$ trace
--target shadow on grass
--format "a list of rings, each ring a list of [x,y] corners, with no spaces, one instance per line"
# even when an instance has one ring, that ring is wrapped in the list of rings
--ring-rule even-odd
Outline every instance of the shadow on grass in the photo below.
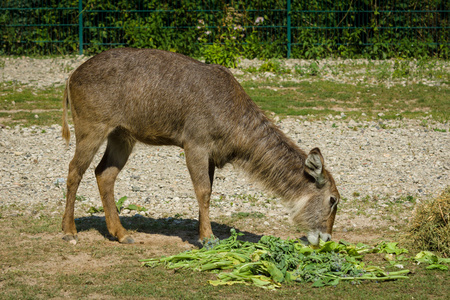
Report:
[[[202,246],[198,241],[198,221],[193,219],[173,218],[162,218],[156,219],[148,217],[136,216],[122,216],[120,218],[121,222],[125,229],[148,234],[158,234],[170,236],[176,236],[189,243],[200,248]],[[101,216],[89,216],[75,219],[76,226],[78,232],[88,231],[92,229],[96,230],[105,237],[111,240],[117,240],[116,238],[111,236],[108,231],[106,226],[105,217]],[[230,235],[230,229],[234,228],[227,225],[214,222],[211,222],[212,229],[216,237],[222,240],[228,238]],[[235,228],[237,232],[245,234],[238,239],[245,241],[256,242],[262,237],[261,236],[250,232],[240,230],[239,228]]]

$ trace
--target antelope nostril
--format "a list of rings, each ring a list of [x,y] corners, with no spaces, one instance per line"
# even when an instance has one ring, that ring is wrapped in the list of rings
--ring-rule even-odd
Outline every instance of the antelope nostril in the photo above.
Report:
[[[331,241],[331,236],[329,235],[327,235],[325,242]]]

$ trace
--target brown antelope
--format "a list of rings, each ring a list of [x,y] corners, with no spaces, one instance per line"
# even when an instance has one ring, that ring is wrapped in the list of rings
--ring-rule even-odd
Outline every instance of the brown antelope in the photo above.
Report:
[[[95,173],[109,232],[122,243],[132,243],[133,239],[121,224],[114,200],[114,184],[118,174],[124,166],[137,141],[151,145],[172,145],[184,148],[186,162],[193,184],[199,207],[199,236],[201,240],[213,235],[209,217],[209,208],[215,168],[230,163],[240,166],[252,177],[269,190],[280,196],[290,211],[295,222],[309,229],[308,238],[310,243],[317,244],[319,239],[330,240],[332,229],[340,196],[332,176],[324,167],[324,160],[318,147],[313,149],[308,154],[303,151],[270,121],[250,98],[227,68],[217,65],[209,65],[179,54],[157,50],[121,48],[107,51],[93,57],[76,69],[67,80],[63,104],[64,108],[62,135],[69,142],[70,134],[67,122],[67,108],[69,104],[72,112],[76,141],[75,154],[69,165],[66,206],[62,224],[65,240],[76,242],[77,232],[74,220],[74,204],[77,190],[82,177],[102,143],[107,139],[107,145],[103,158],[96,168]]]

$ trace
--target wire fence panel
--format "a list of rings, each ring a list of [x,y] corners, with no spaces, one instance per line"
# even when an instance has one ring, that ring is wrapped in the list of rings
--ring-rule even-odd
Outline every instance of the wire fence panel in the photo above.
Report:
[[[295,1],[291,12],[293,21],[292,30],[294,39],[292,44],[297,52],[296,56],[307,56],[316,51],[335,51],[344,56],[346,52],[353,52],[365,54],[369,56],[383,58],[383,54],[393,56],[394,52],[400,56],[402,51],[407,55],[414,57],[414,51],[428,51],[435,52],[439,51],[439,46],[448,48],[450,40],[450,26],[449,22],[450,2],[425,0],[421,1],[394,1],[390,0],[368,1],[351,1],[313,0],[311,1]]]
[[[350,56],[355,55],[383,58],[399,55],[408,56],[438,54],[442,57],[449,57],[450,27],[449,21],[450,1],[442,0],[349,0],[305,0],[301,1],[281,0],[246,0],[236,1],[214,0],[180,0],[176,1],[160,0],[111,0],[2,0],[0,8],[0,53],[17,55],[82,53],[93,54],[110,48],[123,46],[156,48],[184,53],[193,56],[200,56],[207,45],[226,45],[227,39],[234,39],[244,56],[261,56],[260,52],[265,52],[265,56],[314,58],[330,55]]]
[[[77,20],[78,8],[78,1],[60,1],[61,5],[56,4],[57,1],[36,1],[16,0],[14,1],[2,0],[0,10],[0,52],[8,54],[61,54],[70,53],[76,51],[79,45],[76,39],[78,35],[78,24]],[[69,2],[75,2],[76,6],[72,7],[68,6]]]

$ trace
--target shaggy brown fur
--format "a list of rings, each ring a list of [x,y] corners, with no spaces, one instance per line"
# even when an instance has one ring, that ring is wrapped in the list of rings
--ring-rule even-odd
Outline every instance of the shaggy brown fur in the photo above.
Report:
[[[227,68],[216,65],[208,65],[182,55],[158,50],[121,48],[104,52],[90,59],[73,72],[67,81],[66,90],[64,94],[63,137],[68,141],[70,137],[67,121],[67,107],[70,102],[75,127],[76,143],[75,155],[69,166],[66,209],[63,220],[63,229],[68,240],[76,239],[76,230],[73,217],[75,196],[80,180],[102,142],[108,138],[106,153],[95,171],[109,231],[122,242],[132,242],[131,238],[121,224],[114,203],[114,180],[125,164],[137,140],[152,145],[174,145],[184,148],[188,167],[199,205],[200,239],[212,235],[209,217],[209,204],[215,166],[220,168],[229,163],[236,163],[270,190],[281,196],[292,211],[294,220],[312,230],[316,236],[328,239],[331,234],[339,194],[331,174],[325,170],[322,156],[317,147],[308,154],[301,150],[272,123],[249,97]]]

